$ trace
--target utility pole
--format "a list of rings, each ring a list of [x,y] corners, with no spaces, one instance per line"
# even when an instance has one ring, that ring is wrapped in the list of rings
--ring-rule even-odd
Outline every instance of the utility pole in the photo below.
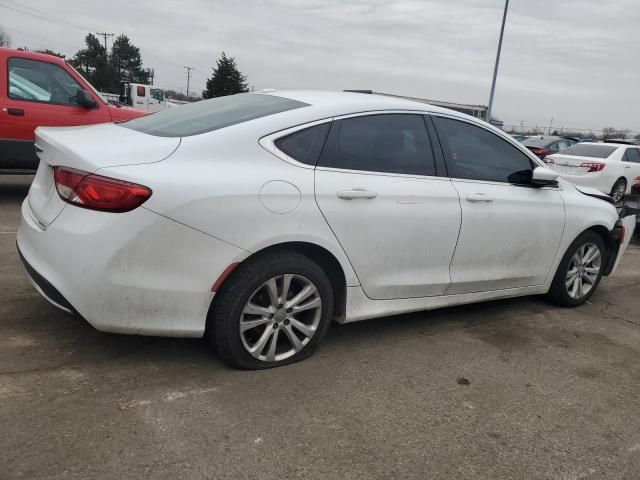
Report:
[[[184,67],[187,71],[187,81],[186,96],[188,101],[189,95],[189,87],[191,74],[191,70],[192,70],[195,68],[193,67],[186,66]]]
[[[505,0],[505,4],[501,28],[495,62],[493,76],[489,101],[487,111],[487,116],[486,121],[490,123],[491,119],[492,109],[496,82],[501,51],[504,31],[506,20],[509,2],[509,0]]]
[[[107,45],[107,37],[113,37],[115,36],[114,33],[110,33],[96,32],[96,34],[103,37],[104,38],[104,42],[105,52],[106,54],[108,52]]]
[[[549,126],[549,130],[548,134],[551,135],[552,124],[553,122],[553,118],[552,116],[550,122]]]

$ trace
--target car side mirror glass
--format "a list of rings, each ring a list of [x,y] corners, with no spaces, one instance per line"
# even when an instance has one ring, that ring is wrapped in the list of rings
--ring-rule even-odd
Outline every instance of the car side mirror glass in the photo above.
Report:
[[[76,103],[80,106],[84,108],[90,109],[96,107],[96,102],[92,96],[84,89],[78,89],[76,96]]]
[[[553,170],[547,167],[539,166],[533,169],[531,181],[532,185],[539,187],[550,186],[557,186],[559,174]]]

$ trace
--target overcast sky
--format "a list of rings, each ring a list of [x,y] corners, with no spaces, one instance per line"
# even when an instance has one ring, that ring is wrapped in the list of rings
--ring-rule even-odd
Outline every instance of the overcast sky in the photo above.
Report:
[[[90,31],[125,33],[141,50],[145,66],[155,68],[157,86],[185,90],[186,84],[184,65],[195,67],[190,88],[200,92],[222,50],[234,58],[256,91],[263,88],[290,89],[366,89],[425,98],[487,105],[504,0],[228,0],[0,0],[0,23],[12,38],[12,45],[59,50],[70,56],[83,46],[84,36]],[[511,0],[495,97],[494,114],[508,123],[548,126],[552,116],[554,126],[593,128],[612,126],[640,131],[640,11],[637,0]],[[5,7],[28,11],[31,16]]]

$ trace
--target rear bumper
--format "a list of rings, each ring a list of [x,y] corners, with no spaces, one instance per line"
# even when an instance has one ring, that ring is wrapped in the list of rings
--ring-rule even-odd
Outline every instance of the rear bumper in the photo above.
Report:
[[[49,302],[62,309],[79,315],[98,330],[117,333],[195,337],[204,334],[207,313],[213,296],[211,286],[228,265],[245,257],[247,252],[142,208],[123,214],[96,212],[71,206],[65,207],[56,219],[45,229],[34,222],[26,199],[22,207],[22,217],[17,236],[17,246],[33,285]]]
[[[47,301],[58,308],[69,313],[77,313],[73,307],[61,293],[47,280],[32,267],[24,257],[18,246],[17,250],[21,260],[34,287]]]

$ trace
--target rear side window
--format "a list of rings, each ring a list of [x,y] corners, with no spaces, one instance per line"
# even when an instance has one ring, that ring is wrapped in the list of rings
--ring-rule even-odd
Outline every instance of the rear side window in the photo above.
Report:
[[[626,150],[625,155],[625,159],[627,162],[640,163],[640,151],[636,148],[630,148]]]
[[[156,136],[169,137],[179,137],[197,135],[267,116],[307,106],[310,104],[272,95],[245,93],[216,98],[192,103],[162,111],[155,114],[137,118],[120,124],[121,126]]]
[[[275,141],[276,147],[290,157],[299,162],[315,166],[322,150],[328,132],[330,127],[330,122],[324,124],[318,125],[301,130],[279,139]]]
[[[445,151],[449,173],[451,177],[458,178],[519,184],[526,184],[530,183],[533,167],[530,159],[525,154],[505,140],[485,129],[465,122],[444,118],[434,117],[439,137]]]
[[[619,147],[605,145],[589,144],[579,143],[561,152],[564,155],[589,157],[594,158],[608,158],[612,153],[616,151]]]
[[[337,121],[333,123],[318,165],[328,167],[355,170],[432,176],[436,174],[434,157],[424,120],[421,115],[409,114],[383,114],[351,118]]]

